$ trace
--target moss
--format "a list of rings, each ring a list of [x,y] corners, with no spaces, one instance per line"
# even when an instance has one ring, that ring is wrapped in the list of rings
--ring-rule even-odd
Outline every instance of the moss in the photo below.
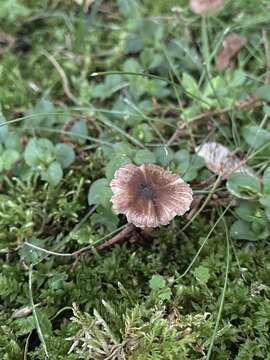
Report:
[[[187,1],[133,1],[103,2],[96,0],[86,12],[73,1],[2,0],[0,18],[2,31],[14,37],[13,44],[0,43],[1,60],[0,77],[1,121],[16,119],[15,123],[0,127],[0,295],[2,300],[0,307],[0,358],[6,360],[21,359],[26,351],[29,359],[46,360],[44,343],[51,359],[84,359],[147,360],[201,359],[206,357],[216,324],[225,277],[226,255],[226,236],[221,220],[185,276],[181,276],[190,265],[218,217],[229,194],[222,184],[197,218],[184,230],[187,220],[178,218],[168,226],[153,231],[151,239],[145,240],[139,230],[136,238],[98,254],[94,249],[80,259],[75,256],[57,256],[29,247],[26,243],[66,255],[94,243],[116,227],[116,221],[110,210],[99,207],[95,216],[84,219],[89,210],[87,196],[90,184],[110,173],[123,156],[133,159],[140,148],[145,147],[152,152],[159,146],[159,161],[185,176],[175,154],[180,149],[193,160],[193,147],[209,138],[218,140],[230,147],[250,151],[242,136],[242,127],[252,121],[261,125],[261,120],[269,111],[267,105],[254,111],[232,112],[232,116],[210,119],[193,127],[170,148],[170,162],[163,158],[165,140],[171,136],[180,117],[204,111],[206,106],[183,92],[183,87],[147,78],[122,74],[117,78],[105,76],[90,76],[93,72],[123,70],[149,73],[178,82],[184,72],[189,75],[186,87],[202,98],[211,75],[222,95],[218,100],[215,93],[207,99],[213,107],[220,108],[220,103],[231,104],[253,93],[263,81],[267,62],[261,34],[269,18],[266,0],[254,8],[254,1],[229,2],[220,16],[201,21],[189,10]],[[267,239],[253,242],[238,241],[230,244],[229,271],[223,310],[216,334],[211,358],[219,360],[267,359],[269,355],[270,284],[269,245]],[[42,180],[38,169],[27,167],[24,158],[25,145],[34,137],[43,137],[55,144],[62,142],[71,144],[76,154],[76,160],[63,171],[63,180],[55,187]],[[206,74],[203,64],[213,57],[224,31],[235,27],[248,38],[248,43],[235,60],[235,68],[218,75],[213,63],[209,64],[210,73]],[[205,168],[193,167],[190,160],[188,168],[195,194],[201,194],[200,180],[211,175]],[[10,149],[19,151],[19,158],[9,170],[2,170],[2,151]],[[13,311],[29,307],[31,295],[37,307],[36,314],[44,340],[38,333],[36,319],[32,313],[17,319]],[[257,154],[248,165],[262,173],[269,162],[269,154],[267,148],[264,153]],[[81,129],[81,141],[75,138],[73,126],[85,119],[85,129]],[[227,211],[225,218],[228,227],[234,220],[236,213]],[[230,87],[232,77],[239,81],[245,76],[241,86]],[[157,274],[160,282],[153,286],[153,278]],[[125,224],[125,218],[119,217],[119,225]],[[177,106],[178,95],[183,109]],[[59,65],[52,64],[50,54]],[[208,194],[209,188],[205,186],[203,194]],[[12,5],[13,10],[2,14]],[[178,11],[170,11],[177,5]],[[67,82],[73,97],[67,90]],[[32,278],[29,290],[29,274]]]

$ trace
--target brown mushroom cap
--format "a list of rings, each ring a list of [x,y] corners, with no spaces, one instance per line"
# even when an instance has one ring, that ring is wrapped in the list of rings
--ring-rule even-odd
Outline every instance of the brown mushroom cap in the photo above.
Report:
[[[138,227],[146,227],[153,228],[162,225],[166,225],[177,215],[182,215],[189,210],[193,198],[190,186],[183,181],[179,176],[156,165],[150,164],[144,164],[140,166],[136,166],[132,164],[127,164],[116,171],[114,178],[110,184],[113,194],[112,201],[114,210],[118,213],[125,214],[129,223],[131,223]]]
[[[213,15],[217,13],[223,6],[224,4],[224,0],[190,0],[190,7],[193,12],[197,14],[206,14]]]

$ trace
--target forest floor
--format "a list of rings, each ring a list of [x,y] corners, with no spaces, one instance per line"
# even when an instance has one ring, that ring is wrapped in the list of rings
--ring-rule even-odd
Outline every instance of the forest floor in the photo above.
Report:
[[[270,125],[270,0],[226,0],[223,8],[210,16],[193,13],[187,0],[119,0],[115,1],[45,0],[1,0],[0,21],[0,294],[0,358],[4,360],[39,359],[175,360],[182,359],[249,360],[270,359]],[[112,211],[110,183],[117,169],[130,162],[136,164],[155,163],[180,175],[193,188],[194,200],[190,213],[176,218],[167,226],[156,228],[147,237],[141,229],[135,229],[119,243],[102,250],[99,246],[126,228],[126,218]],[[219,155],[212,150],[202,157],[198,155],[198,146],[216,142],[217,151],[231,152],[227,159],[239,159],[249,170],[224,176]]]

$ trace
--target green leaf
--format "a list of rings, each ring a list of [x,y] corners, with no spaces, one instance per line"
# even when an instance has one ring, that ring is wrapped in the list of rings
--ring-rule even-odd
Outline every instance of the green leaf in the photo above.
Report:
[[[55,115],[56,110],[53,103],[49,98],[47,93],[45,93],[45,94],[38,102],[35,107],[26,113],[26,115],[30,115],[29,117],[25,119],[24,124],[26,126],[37,127],[41,125],[49,127],[53,126],[56,122],[58,118]]]
[[[137,151],[134,157],[134,162],[138,165],[144,164],[147,163],[154,163],[156,162],[156,158],[154,153],[146,149],[144,150],[142,149]]]
[[[36,312],[41,330],[42,333],[45,339],[51,336],[52,336],[52,325],[50,320],[46,312],[46,309],[41,309],[37,308],[36,311]]]
[[[251,225],[251,230],[256,234],[258,239],[264,239],[268,238],[269,234],[269,222],[266,217],[265,218],[257,219]]]
[[[147,124],[143,123],[133,127],[132,131],[132,135],[137,139],[141,141],[150,142],[154,139],[153,129]]]
[[[71,145],[66,144],[62,143],[58,143],[55,148],[56,154],[56,160],[61,164],[62,168],[66,168],[68,167],[74,162],[75,158],[75,153]]]
[[[242,220],[236,220],[231,227],[230,232],[232,237],[236,239],[246,240],[255,241],[259,238],[257,236],[251,229],[250,224]]]
[[[131,19],[139,15],[138,7],[136,3],[136,2],[124,0],[117,0],[117,4],[121,13],[126,17],[129,19]]]
[[[76,241],[80,244],[91,244],[96,240],[97,240],[95,236],[92,233],[93,230],[92,229],[88,224],[83,224],[77,229],[73,230],[70,234],[71,239],[77,240]],[[95,214],[91,215],[94,216]]]
[[[242,201],[241,200],[240,205],[235,211],[239,218],[245,221],[250,222],[256,220],[256,216],[259,215],[260,207],[259,207],[257,202],[246,201]]]
[[[233,73],[232,79],[230,79],[229,84],[230,87],[237,87],[243,85],[247,77],[246,73],[243,70],[239,69],[237,71],[236,69]]]
[[[101,178],[92,183],[89,189],[88,196],[88,201],[89,205],[101,205],[105,207],[105,208],[109,206],[108,205],[112,196],[112,192],[109,186],[109,183],[107,179],[103,178]]]
[[[112,96],[112,94],[122,88],[124,84],[122,75],[109,75],[105,77],[105,81],[103,83],[95,85],[93,88],[92,96],[103,100]]]
[[[53,274],[53,277],[51,273],[50,276],[51,276],[50,279],[48,281],[48,286],[50,289],[57,290],[63,288],[63,286],[68,277],[67,273],[63,272],[61,273],[57,273],[57,272]]]
[[[171,299],[172,293],[171,289],[168,287],[161,289],[158,295],[158,297],[162,300],[169,300]]]
[[[264,172],[262,181],[263,183],[263,190],[264,194],[270,194],[270,167],[268,167]]]
[[[1,3],[1,6],[0,19],[3,19],[8,20],[14,23],[15,20],[20,17],[25,17],[30,16],[31,12],[30,8],[29,8],[24,4],[17,0],[9,0]]]
[[[261,204],[265,207],[266,207],[270,208],[270,195],[265,195],[259,199],[260,204]]]
[[[113,146],[114,152],[111,151],[111,147],[110,149],[110,153],[109,155],[110,159],[115,158],[117,154],[121,154],[128,157],[132,157],[134,154],[135,150],[130,144],[123,142],[118,142],[120,143],[115,143]]]
[[[188,151],[184,149],[182,149],[175,153],[174,157],[175,161],[179,164],[177,170],[178,168],[179,173],[183,175],[188,169],[189,167],[190,159],[190,155]]]
[[[9,132],[7,136],[4,141],[4,146],[5,144],[6,149],[13,149],[19,151],[21,151],[22,146],[21,143],[21,139],[19,134],[14,132]]]
[[[183,174],[182,175],[183,180],[187,181],[188,182],[193,180],[197,177],[198,173],[196,169],[192,167],[191,167],[189,168],[188,168],[186,172]]]
[[[31,167],[36,168],[43,164],[47,165],[52,162],[55,158],[55,151],[54,146],[50,140],[46,139],[40,139],[32,138],[28,143],[24,152],[24,158],[26,163]]]
[[[0,142],[3,143],[4,143],[4,142],[8,135],[9,131],[8,125],[1,125],[2,124],[6,122],[6,119],[3,114],[1,110],[1,109],[0,107]]]
[[[85,143],[87,139],[86,138],[88,136],[88,131],[87,124],[85,120],[80,120],[74,124],[70,130],[70,133],[72,133],[71,139],[77,143],[82,144],[84,144]],[[82,137],[86,137],[84,138]]]
[[[35,249],[27,245],[23,245],[20,249],[19,252],[20,258],[27,264],[33,264],[37,262],[38,262],[38,260],[44,257],[44,253],[41,251],[37,249]],[[44,245],[41,240],[35,239],[31,240],[28,241],[34,245],[41,247]]]
[[[50,185],[55,186],[59,184],[59,183],[62,179],[63,175],[63,171],[59,162],[55,161],[53,161],[45,171],[42,171],[42,179],[48,181]]]
[[[143,43],[142,39],[138,36],[133,35],[129,35],[125,40],[124,53],[127,54],[134,54],[140,51],[143,47]]]
[[[96,213],[92,215],[91,220],[91,224],[95,226],[96,225],[104,225],[109,232],[116,230],[119,222],[119,219],[117,215],[113,212],[111,208],[105,208],[101,206],[98,208]]]
[[[256,125],[249,125],[244,127],[243,132],[243,136],[247,144],[255,148],[256,149],[260,147],[269,142],[269,147],[270,145],[270,132],[264,129],[263,129]]]
[[[191,94],[195,96],[201,96],[199,88],[196,81],[195,81],[193,77],[186,73],[184,73],[182,79],[182,85],[186,91],[187,91]]]
[[[1,154],[2,164],[1,164],[3,169],[8,171],[9,170],[11,169],[14,164],[18,161],[20,157],[20,153],[16,150],[12,149],[7,149]]]
[[[190,163],[191,166],[197,170],[199,170],[205,166],[205,162],[203,158],[202,157],[195,154],[195,155],[192,156]]]
[[[237,197],[244,199],[251,199],[259,195],[261,188],[260,180],[256,177],[251,175],[240,173],[235,173],[228,179],[227,184],[227,188],[231,194]]]
[[[265,210],[265,215],[269,222],[270,220],[270,206],[268,207],[269,206],[265,207],[264,212]]]
[[[150,288],[155,291],[157,291],[165,287],[166,286],[166,282],[163,276],[159,275],[153,275],[149,282]]]
[[[117,156],[109,161],[110,162],[106,165],[105,172],[106,176],[108,180],[112,180],[116,171],[121,167],[131,162],[130,158],[124,154]]]
[[[270,85],[264,85],[260,87],[255,91],[255,94],[262,99],[268,101],[270,101]]]
[[[182,178],[186,181],[191,181],[195,179],[197,177],[198,173],[197,169],[199,169],[204,166],[204,162],[202,158],[196,155],[190,156],[190,154],[187,150],[183,149],[175,153],[174,158],[174,160],[178,163],[177,170]]]
[[[265,104],[263,107],[263,111],[265,115],[270,116],[270,106],[269,106]]]
[[[16,319],[14,322],[14,325],[16,329],[16,335],[19,336],[25,336],[36,328],[36,322],[32,314],[30,316],[23,318]]]
[[[156,162],[163,167],[165,167],[172,161],[174,157],[174,153],[173,152],[169,147],[163,146],[155,149],[154,152],[156,158]]]
[[[206,284],[210,278],[210,273],[208,268],[203,266],[198,266],[193,272],[194,276],[202,283]]]

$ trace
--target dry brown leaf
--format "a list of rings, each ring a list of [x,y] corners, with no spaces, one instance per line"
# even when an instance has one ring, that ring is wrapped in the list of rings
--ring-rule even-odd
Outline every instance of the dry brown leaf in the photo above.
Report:
[[[224,40],[223,43],[223,47],[218,55],[216,59],[216,65],[217,69],[221,71],[227,68],[231,65],[231,60],[247,42],[247,39],[244,37],[235,33],[230,33],[232,34],[227,35]]]
[[[224,0],[190,0],[190,7],[193,12],[197,14],[203,14],[214,15],[218,13],[222,8],[224,5]]]

